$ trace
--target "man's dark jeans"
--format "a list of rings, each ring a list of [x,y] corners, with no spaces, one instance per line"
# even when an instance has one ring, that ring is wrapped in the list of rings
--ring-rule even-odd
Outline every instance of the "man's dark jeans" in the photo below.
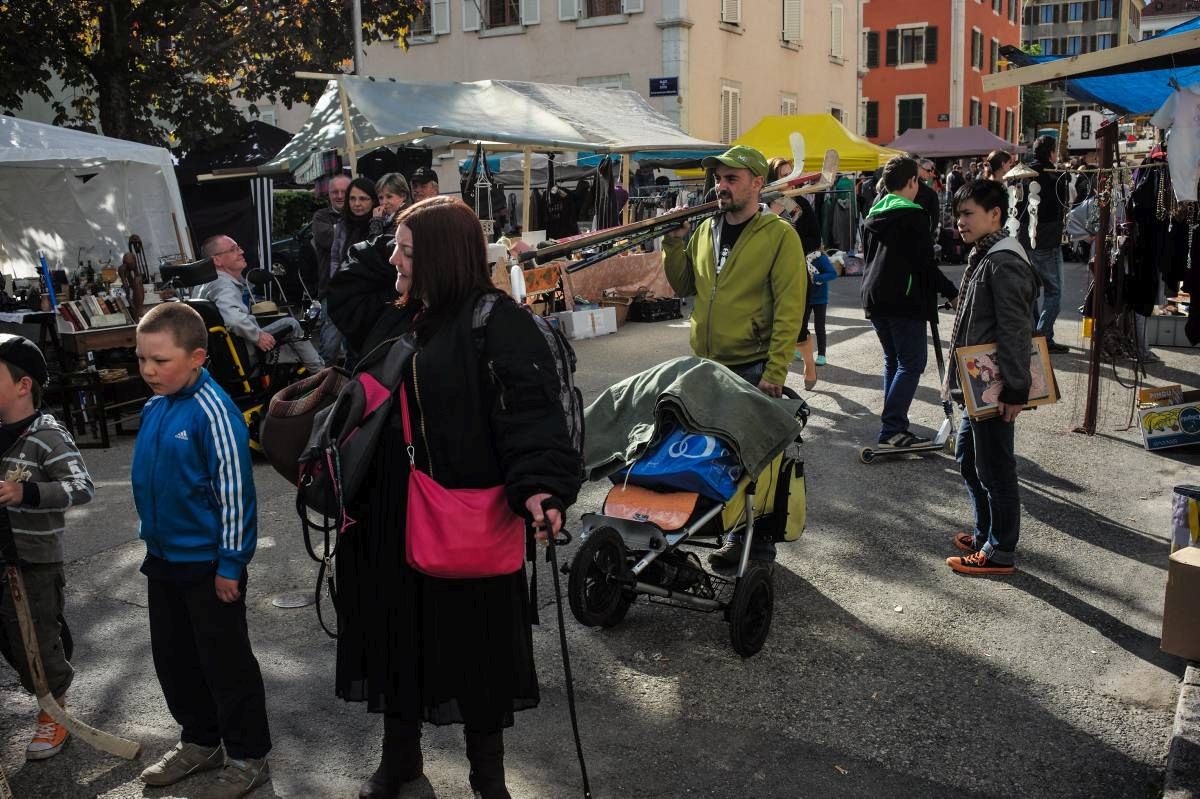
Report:
[[[774,562],[777,554],[775,542],[769,538],[765,529],[756,525],[756,531],[751,547],[751,559],[759,561]],[[728,367],[737,375],[756,387],[762,379],[767,361],[759,361],[750,364]],[[725,539],[730,543],[741,543],[744,537],[744,533],[729,533]],[[756,497],[754,502],[759,503],[766,501],[766,497]]]
[[[1010,565],[1014,562],[1020,527],[1020,503],[1014,446],[1015,423],[1006,423],[999,416],[975,422],[964,411],[957,436],[956,455],[974,510],[975,517],[974,540],[990,560],[998,564]]]
[[[908,432],[909,428],[908,412],[927,363],[928,349],[925,321],[900,317],[887,317],[873,316],[870,320],[883,347],[884,353],[883,387],[884,391],[884,405],[878,442],[883,443],[896,434]]]

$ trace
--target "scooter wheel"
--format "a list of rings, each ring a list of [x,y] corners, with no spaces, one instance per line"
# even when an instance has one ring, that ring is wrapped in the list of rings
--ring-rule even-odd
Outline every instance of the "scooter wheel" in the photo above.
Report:
[[[869,447],[860,448],[859,455],[860,461],[864,464],[871,464],[875,458],[875,453],[873,449]]]
[[[592,532],[575,553],[569,570],[568,599],[572,613],[581,624],[590,627],[613,627],[623,619],[635,597],[617,580],[626,571],[626,548],[618,532],[610,527],[601,527]]]

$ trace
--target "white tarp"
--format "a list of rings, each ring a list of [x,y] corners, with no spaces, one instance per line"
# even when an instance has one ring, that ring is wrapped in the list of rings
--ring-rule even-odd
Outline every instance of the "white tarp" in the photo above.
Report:
[[[340,79],[344,87],[357,153],[361,153],[378,145],[411,141],[445,146],[454,141],[480,141],[535,146],[548,149],[605,152],[712,149],[721,145],[690,137],[634,91],[508,81],[446,82],[420,83],[347,76]],[[302,129],[263,171],[296,170],[314,153],[335,149],[345,150],[346,143],[337,80],[330,81]]]
[[[111,259],[117,267],[132,234],[140,235],[151,272],[156,271],[159,255],[179,254],[181,238],[187,258],[192,256],[184,227],[186,223],[170,152],[166,149],[9,117],[0,117],[0,273],[25,278],[38,275],[37,250],[44,250],[51,269],[62,267],[73,273],[80,259],[98,264]]]

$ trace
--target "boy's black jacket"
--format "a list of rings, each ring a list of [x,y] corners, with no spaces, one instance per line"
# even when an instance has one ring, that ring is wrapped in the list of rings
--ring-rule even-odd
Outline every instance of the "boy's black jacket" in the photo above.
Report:
[[[910,318],[925,321],[937,318],[937,293],[952,299],[958,291],[935,265],[928,215],[920,207],[901,207],[867,216],[864,225],[864,251],[866,266],[861,294],[864,309],[868,318],[873,316]]]

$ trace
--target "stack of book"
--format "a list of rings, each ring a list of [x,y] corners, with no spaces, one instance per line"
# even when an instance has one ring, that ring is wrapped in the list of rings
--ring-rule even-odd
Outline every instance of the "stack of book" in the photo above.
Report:
[[[59,304],[58,312],[72,327],[76,332],[96,328],[117,326],[134,323],[127,300],[122,296],[88,295],[76,300],[64,301]]]

